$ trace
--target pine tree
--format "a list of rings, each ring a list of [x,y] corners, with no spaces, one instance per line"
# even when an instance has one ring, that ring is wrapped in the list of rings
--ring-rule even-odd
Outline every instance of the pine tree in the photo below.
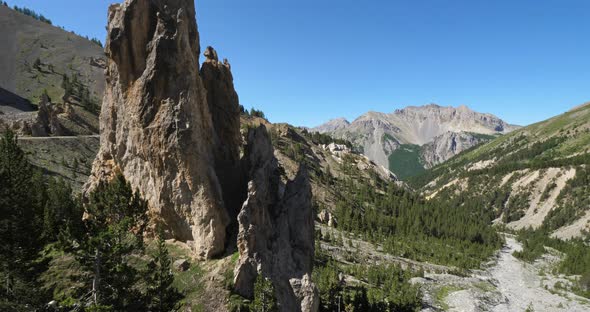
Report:
[[[252,311],[257,312],[274,312],[278,311],[277,302],[274,289],[272,282],[268,279],[259,274],[256,280],[254,287],[254,300],[252,304]]]
[[[147,203],[141,199],[138,193],[133,191],[122,175],[117,175],[110,183],[102,183],[90,195],[87,211],[89,217],[85,224],[85,234],[77,251],[77,259],[90,274],[91,278],[87,281],[86,286],[92,295],[88,301],[96,307],[101,306],[109,307],[116,311],[139,311],[143,309],[142,297],[136,286],[140,278],[139,272],[129,263],[129,257],[143,251],[143,241],[142,237],[146,222]]]
[[[146,295],[147,310],[151,312],[165,312],[178,311],[180,308],[180,301],[183,297],[181,293],[173,286],[174,278],[171,269],[171,260],[165,242],[161,233],[158,236],[156,254],[147,266],[146,279],[147,288]]]
[[[42,299],[43,293],[37,290],[37,277],[40,269],[34,261],[42,246],[40,242],[40,223],[42,219],[42,209],[45,196],[43,178],[30,164],[26,158],[25,153],[20,149],[16,135],[8,129],[0,139],[0,242],[0,280],[2,281],[0,293],[0,311],[5,305],[16,311],[26,304],[36,307]]]
[[[83,212],[81,207],[72,197],[72,187],[61,178],[59,179],[49,179],[47,189],[47,200],[45,204],[43,218],[43,239],[47,242],[53,242],[57,240],[60,233],[65,231],[70,236],[75,236],[81,232]]]

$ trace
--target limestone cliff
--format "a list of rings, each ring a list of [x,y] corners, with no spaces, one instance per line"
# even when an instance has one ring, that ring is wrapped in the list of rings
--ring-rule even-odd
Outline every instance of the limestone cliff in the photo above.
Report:
[[[106,44],[107,63],[106,76],[107,83],[101,115],[101,146],[86,189],[92,189],[101,179],[107,179],[117,171],[121,171],[134,188],[138,189],[148,202],[152,219],[163,226],[168,236],[184,241],[194,241],[194,247],[198,256],[208,258],[224,252],[226,233],[229,218],[223,203],[222,192],[215,168],[215,145],[217,136],[208,104],[206,91],[198,74],[200,47],[193,0],[165,1],[127,0],[122,4],[112,5],[109,10],[108,37]]]
[[[431,168],[438,164],[442,163],[457,155],[462,152],[482,143],[492,140],[496,136],[490,136],[466,132],[448,132],[434,138],[431,142],[422,146],[421,153],[422,161],[426,168]]]

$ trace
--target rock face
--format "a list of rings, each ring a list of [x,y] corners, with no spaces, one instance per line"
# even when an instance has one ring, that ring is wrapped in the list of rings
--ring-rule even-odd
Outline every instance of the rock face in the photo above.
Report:
[[[122,172],[133,188],[138,189],[147,201],[153,221],[162,225],[169,236],[185,242],[192,240],[198,257],[210,258],[224,251],[226,232],[229,218],[223,202],[222,191],[215,169],[216,146],[218,139],[205,89],[198,73],[199,65],[199,36],[196,24],[194,2],[190,0],[165,1],[127,0],[122,4],[112,5],[109,10],[108,39],[106,43],[107,64],[106,75],[107,82],[101,115],[101,147],[94,164],[92,174],[86,189],[92,189],[100,180],[109,179],[115,172]]]
[[[472,133],[460,132],[448,132],[434,138],[432,142],[425,144],[422,148],[422,153],[421,155],[426,168],[430,168],[445,161],[462,152],[472,147],[480,144],[489,141],[491,137],[479,136]]]
[[[311,202],[311,188],[306,168],[301,168],[293,181],[287,181],[286,185],[282,182],[277,161],[273,154],[273,150],[270,138],[265,128],[263,126],[249,131],[243,164],[249,176],[248,196],[238,217],[239,226],[238,243],[240,258],[234,272],[235,291],[245,297],[252,297],[254,291],[253,284],[258,274],[262,274],[273,282],[280,305],[281,311],[317,311],[319,302],[317,290],[311,280],[314,250],[313,212]]]
[[[389,114],[376,112],[368,112],[350,123],[342,119],[335,119],[312,130],[324,133],[328,133],[335,137],[348,140],[362,148],[364,154],[376,163],[385,167],[389,167],[389,155],[403,144],[409,144],[422,146],[449,132],[455,133],[468,132],[491,135],[508,133],[518,128],[505,122],[494,115],[475,112],[465,106],[453,107],[444,107],[433,104],[417,107],[412,106],[395,111]],[[433,160],[444,159],[445,155],[453,152],[447,150],[443,151],[439,150],[442,154],[436,155]],[[451,147],[451,142],[446,145]]]

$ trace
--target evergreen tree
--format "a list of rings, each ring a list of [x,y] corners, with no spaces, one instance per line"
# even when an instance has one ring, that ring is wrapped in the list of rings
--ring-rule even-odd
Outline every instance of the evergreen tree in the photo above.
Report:
[[[277,301],[276,298],[274,288],[271,281],[262,276],[262,274],[259,274],[256,280],[254,287],[254,300],[252,304],[252,311],[257,312],[274,312],[278,311]]]
[[[137,311],[144,310],[141,294],[136,286],[140,278],[139,273],[129,262],[129,258],[143,251],[143,241],[142,237],[146,222],[147,203],[142,200],[137,192],[133,192],[129,183],[127,183],[122,175],[118,175],[109,183],[102,183],[90,195],[87,211],[89,216],[85,223],[85,234],[77,250],[77,259],[87,271],[91,273],[86,285],[91,295],[88,301],[96,307],[108,307],[116,311]]]
[[[180,307],[180,301],[183,297],[181,293],[172,285],[174,281],[174,277],[171,270],[171,260],[165,242],[161,233],[158,236],[156,254],[147,266],[146,279],[147,288],[146,295],[147,310],[151,312],[165,312],[178,311]]]
[[[53,242],[57,240],[61,232],[66,231],[61,235],[75,236],[81,234],[83,212],[81,207],[72,197],[72,187],[61,178],[59,179],[49,179],[47,189],[47,200],[45,204],[43,220],[43,239],[47,242]]]
[[[43,202],[45,197],[43,178],[28,162],[24,153],[18,145],[16,135],[8,129],[0,139],[0,242],[0,279],[2,283],[0,293],[0,310],[4,307],[9,307],[14,311],[18,311],[27,306],[38,306],[42,300],[43,293],[38,290],[37,279],[40,268],[35,261],[41,248],[40,239]]]

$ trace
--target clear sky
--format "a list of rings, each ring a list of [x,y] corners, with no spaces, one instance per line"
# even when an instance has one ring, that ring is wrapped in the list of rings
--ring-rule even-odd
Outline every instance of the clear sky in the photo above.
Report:
[[[262,109],[272,122],[288,122],[295,125],[314,126],[332,118],[345,117],[352,120],[368,110],[387,112],[410,105],[436,103],[444,106],[465,104],[477,111],[493,113],[509,122],[524,125],[559,114],[574,106],[590,100],[590,0],[328,0],[196,0],[202,46],[213,45],[221,56],[230,59],[237,89],[242,105]],[[48,17],[56,24],[90,37],[104,38],[108,4],[116,0],[6,0],[11,5],[26,6]]]

